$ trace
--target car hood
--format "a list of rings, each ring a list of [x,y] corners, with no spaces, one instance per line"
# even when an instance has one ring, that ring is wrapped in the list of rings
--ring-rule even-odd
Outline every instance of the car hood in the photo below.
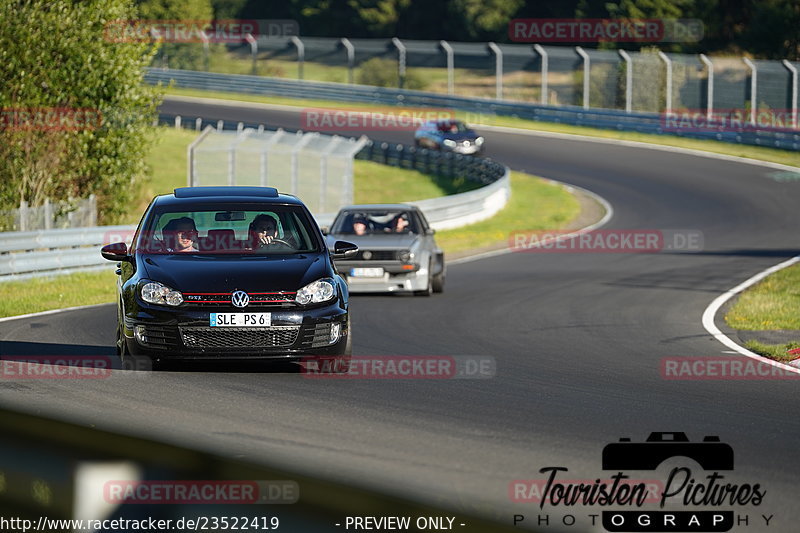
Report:
[[[446,133],[442,135],[442,138],[456,141],[469,140],[475,140],[479,135],[473,131],[468,132],[452,133]]]
[[[342,240],[356,244],[361,249],[407,249],[411,247],[419,237],[419,235],[406,233],[396,234],[387,233],[389,234],[375,234],[360,236],[352,234],[333,234],[328,237],[329,247],[337,240]]]
[[[311,282],[329,275],[324,256],[318,253],[310,254],[260,256],[242,256],[228,257],[216,255],[175,254],[171,255],[146,255],[141,262],[144,266],[147,278],[164,283],[181,292],[226,292],[236,290],[252,292],[295,291]]]

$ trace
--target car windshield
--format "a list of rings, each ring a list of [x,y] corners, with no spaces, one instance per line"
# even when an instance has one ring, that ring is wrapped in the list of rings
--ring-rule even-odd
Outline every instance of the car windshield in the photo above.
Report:
[[[438,126],[438,130],[443,133],[467,133],[471,131],[471,128],[462,122],[454,121],[449,122],[441,123]]]
[[[246,254],[287,254],[317,252],[319,247],[313,236],[316,229],[303,210],[294,206],[215,205],[207,207],[197,207],[191,210],[161,209],[152,213],[138,240],[140,249],[149,253]]]
[[[407,210],[371,210],[367,211],[346,211],[339,214],[330,233],[353,235],[380,234],[417,234],[419,230],[416,220],[412,213]]]

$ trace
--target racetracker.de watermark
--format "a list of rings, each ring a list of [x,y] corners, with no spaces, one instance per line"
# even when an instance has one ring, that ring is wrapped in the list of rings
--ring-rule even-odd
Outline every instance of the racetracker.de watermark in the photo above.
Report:
[[[85,379],[104,379],[110,377],[113,369],[119,367],[119,358],[112,356],[86,355],[56,355],[52,356],[38,355],[2,355],[0,359],[0,379],[9,380],[34,380]]]
[[[661,359],[660,366],[661,377],[666,380],[708,380],[712,381],[727,380],[791,380],[800,379],[800,369],[791,370],[784,365],[780,365],[744,356],[731,356],[697,357],[668,357]]]
[[[703,250],[704,243],[703,234],[700,230],[661,230],[644,229],[640,230],[597,230],[578,232],[567,230],[542,230],[514,231],[509,236],[509,248],[514,252],[547,253],[648,253],[671,252],[695,252]]]
[[[103,115],[99,110],[92,108],[58,107],[1,107],[0,112],[0,130],[21,131],[58,131],[71,132],[89,130],[95,130],[101,127],[103,120]]]
[[[293,504],[299,500],[299,487],[297,482],[289,480],[221,480],[217,481],[201,480],[157,480],[139,481],[120,480],[105,482],[103,489],[104,500],[111,504],[265,504]]]
[[[240,43],[261,37],[287,37],[299,35],[299,26],[296,20],[280,19],[227,19],[205,20],[181,19],[120,19],[109,21],[104,28],[104,37],[106,41],[118,43],[150,42],[159,41],[171,43]]]
[[[348,109],[326,108],[306,108],[301,111],[301,129],[313,131],[415,131],[423,122],[438,120],[455,119],[455,111],[451,109],[421,108],[366,108],[362,109],[354,108]]]
[[[304,377],[315,379],[480,379],[493,378],[496,374],[496,362],[493,356],[352,356],[349,366],[336,359],[311,357],[302,358],[301,371]]]
[[[697,19],[529,19],[514,19],[509,22],[508,33],[510,40],[517,42],[544,43],[585,43],[608,42],[699,42],[704,36],[704,23]]]
[[[734,108],[727,109],[716,109],[709,113],[707,109],[688,109],[661,114],[661,127],[663,131],[680,132],[737,132],[769,129],[788,130],[797,130],[800,126],[798,122],[798,111],[790,109],[773,109],[757,110],[754,114],[750,109]]]

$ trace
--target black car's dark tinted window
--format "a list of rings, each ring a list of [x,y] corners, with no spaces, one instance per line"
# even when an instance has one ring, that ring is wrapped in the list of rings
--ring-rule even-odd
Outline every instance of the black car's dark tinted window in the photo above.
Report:
[[[139,240],[139,248],[144,251],[156,253],[255,253],[284,254],[313,252],[318,251],[318,244],[314,236],[316,229],[301,208],[292,206],[260,206],[238,205],[193,206],[189,208],[154,209]],[[260,236],[269,235],[274,243],[265,247],[257,231],[265,229]]]

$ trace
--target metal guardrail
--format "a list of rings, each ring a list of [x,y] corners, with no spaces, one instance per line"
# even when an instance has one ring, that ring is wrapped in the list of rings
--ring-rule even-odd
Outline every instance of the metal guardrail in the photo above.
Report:
[[[575,106],[552,106],[478,98],[471,98],[408,90],[336,83],[301,81],[245,75],[222,74],[192,71],[149,69],[144,78],[151,84],[174,82],[174,87],[279,96],[292,98],[357,102],[372,104],[435,107],[465,111],[477,114],[510,116],[539,121],[652,134],[669,135],[791,150],[800,150],[800,132],[774,129],[752,129],[745,127],[738,131],[695,131],[679,128],[665,128],[665,116],[658,113],[629,112],[604,109],[586,109]]]
[[[369,143],[356,157],[398,167],[410,168],[454,178],[463,177],[485,186],[464,193],[410,203],[417,205],[422,209],[434,229],[446,229],[461,226],[491,217],[504,206],[511,193],[508,168],[491,160],[456,154],[436,152],[407,146]],[[111,264],[100,256],[98,247],[112,242],[131,241],[136,226],[123,225],[75,229],[0,233],[0,282],[95,269],[110,268]],[[320,226],[329,226],[336,214],[320,214],[315,217]],[[223,127],[236,128],[237,124],[222,124]]]

